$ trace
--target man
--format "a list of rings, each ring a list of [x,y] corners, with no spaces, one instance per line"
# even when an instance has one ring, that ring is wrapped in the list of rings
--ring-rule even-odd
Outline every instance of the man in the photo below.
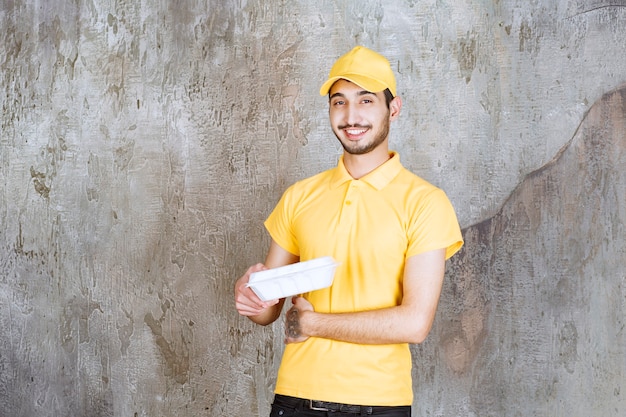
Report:
[[[262,325],[270,324],[280,316],[285,299],[263,302],[245,285],[253,272],[329,255],[339,262],[332,286],[292,298],[293,305],[286,313],[286,347],[278,374],[271,416],[326,416],[334,412],[383,416],[410,416],[413,399],[409,343],[422,343],[431,328],[441,291],[446,262],[463,244],[456,215],[444,192],[411,173],[401,165],[398,154],[388,150],[389,124],[399,117],[403,101],[397,96],[395,77],[387,59],[372,50],[358,46],[337,60],[320,90],[322,96],[328,94],[330,125],[345,150],[336,167],[296,183],[287,190],[264,224],[272,239],[265,263],[252,266],[235,284],[235,303],[239,313]]]

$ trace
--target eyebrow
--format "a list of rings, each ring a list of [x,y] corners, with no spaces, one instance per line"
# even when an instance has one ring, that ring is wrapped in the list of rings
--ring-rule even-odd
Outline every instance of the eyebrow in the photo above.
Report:
[[[374,93],[366,90],[362,90],[357,93],[358,96],[369,95],[377,95]],[[340,92],[336,92],[329,97],[331,99],[335,97],[345,97],[345,95],[344,94]]]

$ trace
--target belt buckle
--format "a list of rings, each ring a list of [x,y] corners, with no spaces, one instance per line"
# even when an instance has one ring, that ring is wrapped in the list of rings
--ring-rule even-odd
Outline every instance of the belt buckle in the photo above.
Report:
[[[313,404],[313,400],[306,400],[308,401],[309,409],[315,411],[321,411],[326,412],[331,411],[330,409],[326,408],[318,407],[314,407]]]

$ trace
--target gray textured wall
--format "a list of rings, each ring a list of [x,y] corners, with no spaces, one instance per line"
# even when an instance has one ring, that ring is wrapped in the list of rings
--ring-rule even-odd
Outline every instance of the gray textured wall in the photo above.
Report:
[[[413,348],[417,416],[620,416],[626,414],[626,259],[625,236],[626,92],[626,2],[621,0],[483,1],[161,1],[1,0],[0,102],[0,416],[236,416],[267,415],[282,344],[281,324],[262,329],[237,316],[232,303],[232,283],[250,264],[262,260],[269,240],[260,224],[288,184],[334,165],[341,151],[328,127],[326,102],[316,93],[334,59],[359,42],[382,52],[393,62],[405,104],[402,117],[392,129],[392,144],[407,167],[446,190],[457,209],[468,243],[451,262],[435,327],[427,342]]]

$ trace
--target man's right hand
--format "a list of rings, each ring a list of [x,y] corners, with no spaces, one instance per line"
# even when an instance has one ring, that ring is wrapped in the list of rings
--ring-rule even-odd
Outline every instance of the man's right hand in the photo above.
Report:
[[[249,281],[251,273],[269,269],[264,265],[259,263],[249,267],[245,274],[236,281],[234,289],[235,295],[235,302],[236,308],[240,315],[252,318],[256,316],[264,315],[271,307],[279,303],[279,299],[263,301],[246,285]],[[259,321],[263,322],[266,320],[261,320]],[[258,321],[253,319],[253,321],[258,322]]]
[[[285,299],[280,299],[265,301],[260,300],[258,296],[250,288],[246,286],[252,273],[291,264],[298,261],[299,257],[284,250],[272,239],[266,259],[264,264],[259,263],[250,267],[243,276],[236,281],[234,290],[235,294],[235,302],[237,311],[243,316],[249,317],[253,322],[263,325],[267,325],[275,321],[280,315]]]

